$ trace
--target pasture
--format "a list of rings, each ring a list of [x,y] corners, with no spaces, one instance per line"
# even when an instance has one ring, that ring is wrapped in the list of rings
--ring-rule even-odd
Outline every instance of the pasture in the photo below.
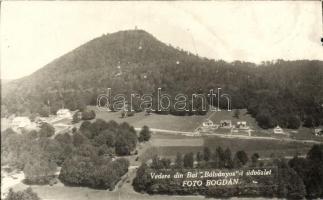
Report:
[[[275,140],[268,139],[238,138],[225,138],[214,136],[192,137],[185,136],[181,135],[173,135],[161,133],[155,133],[150,141],[151,145],[140,157],[140,161],[146,161],[156,155],[160,156],[174,159],[177,153],[185,154],[186,153],[193,152],[195,153],[203,151],[204,146],[208,147],[213,151],[219,146],[225,149],[229,147],[233,153],[240,150],[244,150],[250,157],[254,153],[258,153],[260,157],[267,158],[272,156],[279,157],[290,157],[298,154],[305,155],[312,146],[312,144],[297,142],[293,141]]]
[[[213,150],[220,146],[225,149],[225,148],[229,147],[233,153],[240,150],[244,150],[250,157],[254,153],[258,153],[262,157],[270,157],[272,154],[276,156],[293,156],[298,154],[305,155],[312,146],[312,144],[298,142],[290,141],[277,140],[261,139],[251,139],[229,138],[222,138],[209,136],[204,138],[204,145],[208,147]]]
[[[124,118],[121,117],[121,112],[112,112],[100,111],[97,109],[92,107],[96,112],[96,119],[103,119],[107,121],[113,120],[119,123],[126,122],[133,126],[137,128],[141,128],[142,126],[146,125],[151,128],[160,129],[172,130],[177,131],[193,131],[206,119],[208,115],[204,116],[199,116],[195,115],[191,116],[184,116],[164,115],[156,114],[154,113],[150,115],[146,115],[145,112],[141,112],[137,113],[133,116]]]

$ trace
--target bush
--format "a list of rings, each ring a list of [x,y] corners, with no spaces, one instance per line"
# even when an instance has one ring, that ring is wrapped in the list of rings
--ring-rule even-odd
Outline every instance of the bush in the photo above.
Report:
[[[150,131],[148,126],[143,126],[143,127],[139,134],[139,139],[138,137],[139,142],[149,141],[149,140],[151,137],[151,131]]]
[[[40,128],[40,129],[39,133],[41,137],[49,137],[53,136],[55,132],[55,128],[51,125],[47,123],[43,123]]]
[[[28,188],[23,191],[14,192],[11,187],[9,190],[9,192],[6,198],[4,199],[7,200],[40,200],[40,199],[36,193],[32,191],[32,189],[30,187]]]
[[[96,116],[95,111],[93,110],[86,110],[82,112],[82,120],[91,120],[95,118]]]
[[[40,153],[40,155],[34,155],[30,153],[30,155],[28,155],[27,161],[25,165],[23,170],[25,177],[25,182],[29,184],[48,184],[55,174],[57,165],[52,157],[50,157],[44,153]]]
[[[295,116],[289,116],[287,119],[287,124],[288,122],[287,128],[292,129],[298,129],[300,126],[301,125],[301,121],[300,121],[299,117]]]
[[[73,155],[66,159],[63,165],[60,173],[59,178],[64,184],[78,186],[85,186],[93,188],[102,189],[114,189],[115,185],[126,172],[128,171],[129,163],[126,159],[118,159],[114,161],[108,160],[102,156],[98,156],[96,150],[90,145],[81,145],[73,154]]]
[[[272,128],[275,126],[275,122],[273,117],[268,113],[259,113],[256,117],[257,122],[260,127],[265,129]]]
[[[75,124],[73,123],[78,123],[80,120],[80,112],[75,112],[72,119],[72,123]],[[82,119],[82,116],[81,117]]]

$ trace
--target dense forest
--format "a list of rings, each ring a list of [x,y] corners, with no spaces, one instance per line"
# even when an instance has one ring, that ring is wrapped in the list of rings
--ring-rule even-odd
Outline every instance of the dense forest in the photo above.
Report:
[[[98,119],[92,122],[88,121],[83,122],[79,130],[73,129],[73,133],[58,134],[54,136],[54,128],[48,124],[43,125],[39,131],[26,131],[22,134],[17,133],[10,129],[5,130],[1,134],[1,159],[2,165],[7,165],[12,169],[23,170],[25,177],[24,183],[29,184],[55,184],[58,167],[62,167],[58,177],[63,184],[77,186],[84,186],[99,189],[108,189],[113,190],[117,183],[128,170],[129,165],[129,161],[121,156],[137,153],[135,152],[137,141],[141,142],[150,140],[150,129],[144,126],[138,137],[133,127],[126,123],[119,124],[114,121],[107,122],[103,120]]]
[[[178,153],[174,161],[167,158],[160,158],[155,156],[150,164],[143,163],[141,167],[137,170],[137,175],[133,182],[134,189],[139,192],[145,192],[152,194],[196,195],[197,194],[204,195],[208,197],[222,197],[227,198],[235,196],[240,197],[267,197],[272,198],[274,197],[292,199],[304,199],[305,196],[310,199],[323,197],[323,192],[322,188],[323,182],[323,145],[314,145],[307,154],[306,158],[299,158],[296,156],[292,159],[288,161],[283,158],[278,158],[265,162],[259,159],[259,155],[255,152],[249,159],[245,151],[237,151],[234,155],[229,148],[225,149],[218,147],[213,152],[206,147],[203,152],[194,153],[188,153],[184,155]],[[182,173],[186,171],[194,171],[194,169],[221,170],[221,171],[237,169],[241,170],[249,168],[255,169],[260,168],[275,169],[271,178],[263,176],[243,177],[240,185],[214,186],[206,186],[205,183],[197,187],[183,187],[182,182],[185,178],[178,180],[173,177],[166,179],[153,179],[150,173],[157,173],[168,169]],[[250,184],[256,180],[257,186]],[[185,180],[195,180],[190,177]],[[230,180],[230,177],[225,178]],[[206,179],[199,179],[204,181]]]
[[[174,97],[178,92],[188,96],[188,104],[191,100],[190,97],[192,93],[206,94],[212,89],[222,88],[222,92],[231,95],[232,108],[247,108],[249,113],[253,115],[262,128],[271,128],[277,125],[289,128],[297,128],[302,125],[312,127],[323,124],[323,61],[311,60],[304,60],[290,61],[278,60],[257,64],[238,61],[230,63],[220,60],[207,59],[175,47],[162,43],[148,33],[142,30],[130,30],[104,35],[92,40],[55,60],[29,76],[4,84],[2,90],[2,102],[1,113],[3,117],[14,113],[22,115],[33,115],[37,113],[44,116],[55,112],[63,106],[72,110],[78,109],[82,110],[87,105],[96,105],[98,95],[107,92],[107,88],[112,88],[112,95],[123,93],[129,97],[131,93],[142,94],[152,94],[156,96],[157,88],[162,88],[162,91]],[[195,111],[179,112],[173,109],[162,111],[161,114],[188,115],[197,114],[205,114],[197,103]],[[134,110],[141,111],[139,104],[134,101]],[[221,107],[226,107],[226,101],[222,99],[220,103]]]

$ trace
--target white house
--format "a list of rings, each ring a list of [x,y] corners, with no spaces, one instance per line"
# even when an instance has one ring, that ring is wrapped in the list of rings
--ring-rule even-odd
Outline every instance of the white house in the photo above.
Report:
[[[317,128],[314,130],[314,134],[317,136],[319,136],[323,135],[323,129],[321,128]]]
[[[27,117],[15,117],[12,121],[11,125],[12,127],[13,128],[17,128],[15,129],[21,128],[25,128],[29,126],[31,126],[32,123],[31,122],[29,118]]]
[[[274,134],[285,134],[283,130],[280,126],[276,126],[273,130]]]
[[[69,109],[59,109],[56,114],[57,114],[57,117],[64,118],[72,119],[72,114]]]
[[[237,124],[237,128],[242,129],[249,129],[249,126],[247,126],[247,122],[245,121],[238,121]]]
[[[203,123],[203,127],[210,127],[214,126],[213,122],[209,119],[208,119],[204,122]]]

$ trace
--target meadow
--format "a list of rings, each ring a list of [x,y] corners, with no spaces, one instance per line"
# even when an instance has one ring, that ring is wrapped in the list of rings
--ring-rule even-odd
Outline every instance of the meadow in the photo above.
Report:
[[[151,146],[141,155],[140,160],[142,161],[146,161],[156,155],[160,156],[174,159],[178,152],[182,154],[192,152],[196,153],[198,152],[202,152],[205,146],[209,147],[211,150],[215,150],[218,147],[226,148],[230,148],[233,153],[240,150],[244,150],[250,157],[253,153],[257,153],[263,158],[268,158],[273,156],[278,157],[290,157],[296,155],[305,155],[307,151],[311,148],[312,144],[299,142],[279,140],[259,139],[224,138],[215,136],[189,137],[181,135],[174,135],[159,133],[155,133],[151,140]]]
[[[151,115],[147,115],[143,112],[135,113],[135,115],[130,117],[122,118],[121,116],[121,112],[112,112],[100,111],[94,107],[90,107],[96,111],[96,119],[103,119],[107,121],[113,120],[119,123],[126,122],[135,127],[140,128],[145,125],[152,128],[158,129],[162,129],[178,131],[194,131],[207,117],[210,113],[206,116],[195,115],[191,116],[181,116],[167,115],[163,115],[152,113]]]

